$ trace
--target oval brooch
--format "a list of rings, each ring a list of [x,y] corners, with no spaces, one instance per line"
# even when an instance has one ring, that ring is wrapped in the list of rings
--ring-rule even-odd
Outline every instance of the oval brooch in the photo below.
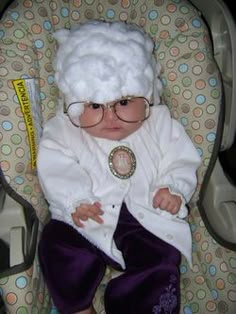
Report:
[[[136,158],[132,150],[129,148],[125,146],[118,146],[113,149],[110,153],[108,163],[109,161],[109,167],[113,175],[121,179],[127,179],[131,177],[134,173],[136,168]]]

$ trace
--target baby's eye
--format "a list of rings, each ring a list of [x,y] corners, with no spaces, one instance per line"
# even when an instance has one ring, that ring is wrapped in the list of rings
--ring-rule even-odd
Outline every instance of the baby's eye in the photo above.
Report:
[[[89,106],[90,109],[95,109],[93,110],[100,109],[101,108],[101,104],[95,103],[90,103]]]
[[[123,99],[119,101],[119,105],[123,106],[127,106],[129,104],[129,100],[127,99]]]

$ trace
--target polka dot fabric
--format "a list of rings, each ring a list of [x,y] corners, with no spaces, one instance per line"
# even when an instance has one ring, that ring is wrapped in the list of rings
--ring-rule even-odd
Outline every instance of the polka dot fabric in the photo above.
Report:
[[[193,250],[193,269],[183,259],[180,270],[182,275],[181,288],[182,299],[181,312],[185,314],[204,313],[236,313],[236,293],[235,289],[236,279],[236,254],[224,248],[214,241],[207,231],[199,213],[196,202],[211,156],[215,142],[222,96],[220,76],[212,55],[211,44],[207,30],[197,11],[186,0],[107,0],[103,1],[93,0],[59,0],[55,1],[37,0],[22,0],[14,2],[2,18],[0,29],[1,50],[0,51],[0,152],[1,168],[8,183],[23,199],[33,205],[42,227],[48,216],[47,205],[39,187],[36,170],[32,170],[29,143],[23,116],[11,81],[20,78],[33,78],[39,86],[39,93],[41,105],[41,114],[44,122],[54,115],[57,103],[58,91],[54,81],[52,62],[56,49],[56,44],[51,33],[58,29],[67,28],[90,19],[121,20],[141,25],[153,38],[155,45],[155,53],[162,66],[162,81],[164,85],[163,98],[175,118],[183,124],[202,158],[202,166],[198,171],[199,187],[192,200],[190,222],[194,241]],[[33,265],[28,270],[0,279],[0,292],[5,302],[8,313],[24,314],[29,313],[57,313],[51,302],[40,271],[36,255]],[[113,274],[109,268],[107,273],[95,297],[94,303],[99,313],[104,313],[103,302],[103,294],[106,283]]]

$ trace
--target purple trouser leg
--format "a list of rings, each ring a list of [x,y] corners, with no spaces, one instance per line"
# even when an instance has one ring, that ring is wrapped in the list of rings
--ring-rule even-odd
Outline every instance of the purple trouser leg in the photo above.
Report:
[[[105,305],[107,314],[156,314],[163,313],[179,314],[180,295],[179,288],[179,272],[180,254],[178,250],[156,237],[140,225],[127,210],[124,205],[120,215],[119,223],[115,232],[114,236],[117,246],[122,252],[126,265],[126,269],[125,273],[109,282],[105,294]]]
[[[51,220],[44,228],[39,245],[39,260],[44,278],[55,305],[61,314],[69,314],[86,309],[91,305],[95,292],[105,273],[106,265],[105,258],[109,259],[100,251],[90,243],[73,228],[65,223],[55,220]]]
[[[153,235],[142,227],[127,210],[124,204],[121,210],[119,221],[114,236],[117,246],[122,251],[127,267],[125,273],[109,282],[105,294],[105,306],[107,314],[153,314],[166,313],[179,314],[179,271],[180,253],[173,247]],[[41,268],[51,295],[56,306],[62,314],[70,314],[88,308],[92,302],[96,289],[105,273],[106,265],[110,265],[119,270],[120,266],[86,240],[70,226],[62,222],[51,220],[44,229],[39,247],[39,253]]]

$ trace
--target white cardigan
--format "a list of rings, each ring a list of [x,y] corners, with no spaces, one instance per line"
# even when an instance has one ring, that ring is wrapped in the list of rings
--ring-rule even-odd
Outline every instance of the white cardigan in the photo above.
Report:
[[[183,253],[191,264],[192,239],[189,224],[183,219],[188,215],[185,205],[190,199],[196,187],[196,170],[200,163],[200,157],[181,124],[171,118],[168,109],[164,104],[152,108],[151,115],[137,131],[120,141],[115,141],[92,137],[85,131],[72,125],[67,116],[60,111],[46,123],[40,144],[37,164],[40,183],[46,198],[49,202],[52,218],[60,220],[69,224],[90,241],[125,268],[124,260],[121,253],[117,248],[113,239],[113,235],[118,221],[121,204],[125,202],[130,213],[147,229],[155,235],[175,247]],[[119,179],[111,173],[108,163],[108,156],[112,149],[121,145],[129,147],[134,153],[136,157],[136,172],[128,179]],[[154,193],[161,187],[168,187],[172,192],[181,196],[183,201],[180,212],[175,216],[159,209],[153,208],[152,204]],[[79,204],[89,202],[100,201],[104,212],[103,217],[104,223],[100,224],[90,219],[84,222],[84,228],[79,228],[73,223],[71,215]]]

